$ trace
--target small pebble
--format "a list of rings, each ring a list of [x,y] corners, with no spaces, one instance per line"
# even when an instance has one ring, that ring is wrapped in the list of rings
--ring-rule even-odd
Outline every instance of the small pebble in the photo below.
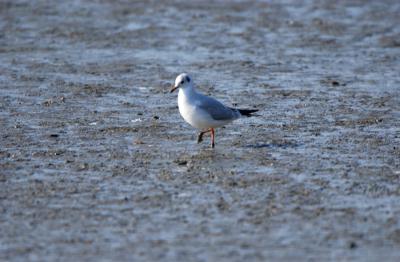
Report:
[[[350,242],[349,247],[350,249],[354,249],[357,248],[357,244],[354,242]]]
[[[176,162],[177,164],[183,166],[181,165],[186,165],[187,163],[187,161],[185,160],[177,160]]]
[[[45,101],[42,103],[42,105],[47,107],[52,105],[53,104],[53,100],[49,99]]]
[[[331,83],[333,86],[339,86],[340,84],[338,81],[334,80],[332,80]]]

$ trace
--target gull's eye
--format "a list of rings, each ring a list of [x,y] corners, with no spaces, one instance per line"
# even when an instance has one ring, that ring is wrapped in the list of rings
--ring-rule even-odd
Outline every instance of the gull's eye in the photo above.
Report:
[[[184,82],[184,80],[182,80],[180,84],[183,84]]]

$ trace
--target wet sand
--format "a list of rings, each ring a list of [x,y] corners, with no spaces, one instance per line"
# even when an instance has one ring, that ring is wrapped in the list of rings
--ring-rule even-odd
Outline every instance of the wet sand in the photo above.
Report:
[[[400,7],[399,1],[325,1],[223,2],[155,2],[103,1],[68,1],[57,4],[53,1],[1,1],[0,10],[0,259],[6,261],[93,261],[97,260],[144,261],[267,261],[271,260],[398,261],[400,254]],[[180,72],[189,72],[200,89],[229,105],[260,109],[258,117],[243,119],[216,132],[216,149],[209,149],[209,137],[200,145],[196,144],[196,132],[179,115],[175,94],[168,94],[169,87]]]

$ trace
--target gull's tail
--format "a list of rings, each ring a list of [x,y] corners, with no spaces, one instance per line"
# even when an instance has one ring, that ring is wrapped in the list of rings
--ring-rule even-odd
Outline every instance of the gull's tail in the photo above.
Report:
[[[256,116],[251,114],[254,113],[260,110],[256,109],[235,109],[241,114],[241,116],[251,117],[252,116]]]

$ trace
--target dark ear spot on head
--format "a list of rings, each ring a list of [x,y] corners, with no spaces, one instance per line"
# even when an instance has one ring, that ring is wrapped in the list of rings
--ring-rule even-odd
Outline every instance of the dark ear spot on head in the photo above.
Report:
[[[186,81],[189,82],[190,82],[190,79],[187,75],[186,77]]]

